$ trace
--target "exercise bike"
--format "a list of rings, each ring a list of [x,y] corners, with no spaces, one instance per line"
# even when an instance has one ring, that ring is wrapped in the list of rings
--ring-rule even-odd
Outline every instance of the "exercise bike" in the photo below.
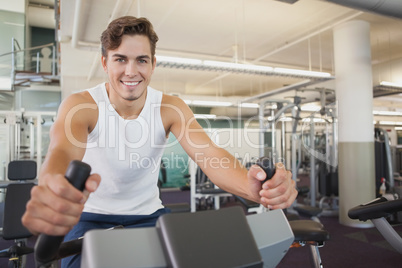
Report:
[[[351,219],[357,219],[361,221],[365,221],[370,220],[382,235],[395,250],[401,254],[402,254],[402,238],[395,230],[387,219],[388,217],[393,216],[402,210],[402,199],[396,199],[392,194],[386,194],[367,203],[355,207],[349,210],[348,215]]]
[[[34,250],[36,268],[58,267],[59,259],[76,254],[82,253],[81,267],[190,267],[262,267],[275,267],[286,254],[291,245],[296,241],[304,243],[315,239],[314,243],[321,243],[328,238],[328,233],[320,226],[299,224],[297,228],[289,224],[282,210],[276,210],[265,213],[246,216],[240,206],[213,211],[205,211],[194,213],[165,214],[159,218],[155,228],[140,228],[120,229],[111,231],[99,230],[88,231],[83,238],[62,243],[64,236],[57,236],[39,235]],[[66,178],[78,189],[83,189],[91,169],[87,164],[77,161],[72,161],[66,172]],[[212,257],[207,258],[206,249]]]

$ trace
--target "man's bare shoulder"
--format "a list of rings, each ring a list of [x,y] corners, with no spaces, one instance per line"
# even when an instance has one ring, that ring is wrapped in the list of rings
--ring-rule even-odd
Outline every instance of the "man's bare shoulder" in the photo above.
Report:
[[[179,97],[165,94],[163,94],[161,109],[161,114],[163,122],[167,131],[174,131],[175,127],[181,129],[182,125],[193,117],[193,113],[187,104]]]
[[[181,118],[184,114],[186,118],[190,116],[191,118],[192,114],[191,110],[189,107],[182,99],[176,96],[169,95],[165,94],[163,94],[161,110],[162,111],[162,115],[165,113],[170,115],[179,113]]]
[[[52,126],[51,133],[50,131],[51,141],[53,139],[52,148],[61,148],[68,151],[73,147],[71,141],[78,142],[80,144],[85,144],[88,134],[95,128],[98,117],[98,110],[95,102],[87,91],[84,92],[76,93],[70,95],[64,99],[60,106],[55,122]],[[81,147],[85,149],[85,146]],[[69,149],[65,148],[69,147]]]
[[[179,105],[186,105],[184,101],[180,98],[177,96],[170,95],[166,94],[163,94],[162,103],[162,104]]]
[[[74,120],[87,122],[91,129],[97,121],[98,113],[98,108],[95,102],[87,90],[82,92],[72,94],[65,98],[60,106],[58,113],[58,118],[62,120],[66,119],[74,119]]]
[[[86,104],[84,103],[91,104],[95,104],[95,102],[94,100],[88,91],[84,91],[76,93],[75,93],[68,96],[64,101],[65,102],[73,106],[80,104]]]

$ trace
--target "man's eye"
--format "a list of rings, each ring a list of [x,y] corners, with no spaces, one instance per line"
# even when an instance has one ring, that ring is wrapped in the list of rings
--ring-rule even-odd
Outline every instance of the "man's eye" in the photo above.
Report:
[[[137,61],[140,63],[147,63],[147,60],[141,59]]]
[[[122,62],[126,61],[122,58],[117,58],[116,62],[117,61],[118,62]]]

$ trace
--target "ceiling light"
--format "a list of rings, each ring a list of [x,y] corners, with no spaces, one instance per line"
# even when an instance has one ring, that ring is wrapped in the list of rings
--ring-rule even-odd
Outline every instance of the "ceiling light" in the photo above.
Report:
[[[214,114],[194,114],[194,117],[197,119],[216,119],[217,116]]]
[[[321,106],[318,106],[314,104],[309,104],[301,106],[301,111],[312,112],[316,112],[321,110]]]
[[[402,122],[388,121],[379,121],[379,124],[382,125],[402,125]]]
[[[195,100],[191,101],[190,105],[197,106],[217,107],[225,107],[234,105],[231,103],[233,102],[220,101],[216,101],[198,100]]]
[[[246,72],[265,73],[269,72],[268,73],[272,72],[274,68],[267,66],[256,65],[244,64],[225,62],[215,61],[204,61],[203,64],[208,67],[211,67],[224,70],[225,71],[233,71]]]
[[[331,79],[332,77],[330,73],[322,72],[310,71],[294,69],[280,68],[275,68],[268,66],[249,64],[245,64],[219,61],[205,60],[186,58],[176,57],[160,56],[156,55],[157,62],[157,66],[172,68],[185,68],[202,70],[209,71],[219,71],[241,73],[253,74],[262,75],[283,75],[299,77],[305,77],[314,79],[321,79],[326,78]]]
[[[190,105],[192,101],[191,100],[183,99],[184,102],[188,105]]]
[[[392,111],[373,111],[373,115],[378,115],[393,116],[402,116],[402,112]]]
[[[259,104],[255,103],[241,103],[237,106],[244,108],[259,108]]]
[[[274,72],[279,74],[288,75],[293,75],[310,77],[323,78],[330,78],[331,76],[331,74],[330,73],[322,72],[310,71],[294,69],[282,68],[274,68]]]
[[[167,56],[156,56],[157,62],[163,62],[172,63],[183,64],[194,65],[198,65],[202,64],[202,60],[195,59],[189,58],[170,57]]]
[[[402,84],[400,83],[396,83],[384,81],[383,81],[379,83],[381,84],[379,85],[383,86],[394,87],[398,88],[402,88]]]
[[[275,0],[277,1],[284,2],[284,3],[293,4],[299,0]]]
[[[324,123],[326,122],[325,119],[321,118],[313,118],[313,122],[318,123]],[[306,123],[311,122],[311,118],[309,116],[308,118],[304,118],[303,117],[302,122]]]

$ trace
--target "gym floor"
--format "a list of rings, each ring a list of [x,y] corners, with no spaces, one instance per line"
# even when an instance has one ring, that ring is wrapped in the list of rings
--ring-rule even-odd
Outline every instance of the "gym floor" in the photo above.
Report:
[[[330,234],[330,240],[320,250],[322,261],[325,268],[354,267],[356,268],[361,267],[367,268],[382,267],[401,267],[402,263],[402,255],[392,248],[377,230],[376,228],[372,228],[364,229],[347,227],[338,223],[338,217],[320,217],[320,220]],[[308,248],[291,248],[287,254],[278,266],[280,268],[288,267],[297,268],[313,267],[310,264]],[[402,237],[402,225],[395,228]]]

